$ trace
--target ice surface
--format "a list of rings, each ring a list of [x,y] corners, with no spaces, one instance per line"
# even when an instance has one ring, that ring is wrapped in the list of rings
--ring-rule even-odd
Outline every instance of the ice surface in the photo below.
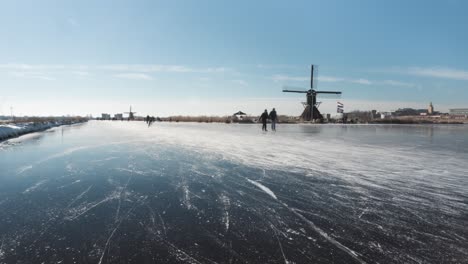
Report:
[[[0,263],[60,262],[67,263],[79,262],[108,263],[121,261],[131,263],[157,262],[166,263],[403,263],[464,263],[468,257],[468,219],[466,213],[468,209],[468,126],[351,126],[279,125],[277,133],[263,133],[258,125],[157,123],[150,127],[141,122],[91,122],[84,125],[41,133],[39,137],[4,142],[0,148]]]

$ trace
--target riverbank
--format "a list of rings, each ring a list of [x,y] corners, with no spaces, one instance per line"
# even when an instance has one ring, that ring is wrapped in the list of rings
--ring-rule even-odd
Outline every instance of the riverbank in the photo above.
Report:
[[[73,118],[75,119],[48,120],[46,120],[27,122],[22,122],[0,123],[0,141],[2,141],[13,138],[18,137],[30,133],[42,131],[55,127],[80,123],[87,122],[87,119],[79,119]]]

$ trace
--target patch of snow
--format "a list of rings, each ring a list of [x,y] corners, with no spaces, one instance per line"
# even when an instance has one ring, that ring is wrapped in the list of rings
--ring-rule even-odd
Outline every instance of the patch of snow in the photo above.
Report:
[[[41,131],[45,130],[62,125],[69,124],[69,122],[57,121],[52,122],[43,122],[39,123],[31,122],[11,124],[0,124],[0,141],[11,138],[16,137],[29,133]]]
[[[273,191],[272,191],[267,187],[258,182],[248,179],[247,179],[248,181],[262,190],[276,200],[277,200],[277,198]]]

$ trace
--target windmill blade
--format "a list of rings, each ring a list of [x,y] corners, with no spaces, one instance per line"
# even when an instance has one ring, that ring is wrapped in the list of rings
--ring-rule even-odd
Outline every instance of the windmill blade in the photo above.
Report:
[[[283,86],[283,91],[288,90],[298,91],[303,92],[308,92],[308,89],[306,88],[299,87],[287,86]]]
[[[317,94],[339,94],[339,95],[343,93],[339,91],[316,91]]]
[[[314,82],[314,66],[312,63],[311,68],[311,79],[310,88],[313,89],[314,89],[314,84],[313,86]]]
[[[318,85],[318,78],[319,66],[317,65],[313,65],[312,63],[311,68],[311,89],[316,89]]]
[[[293,90],[283,90],[283,92],[296,93],[309,93],[307,91],[303,91]]]

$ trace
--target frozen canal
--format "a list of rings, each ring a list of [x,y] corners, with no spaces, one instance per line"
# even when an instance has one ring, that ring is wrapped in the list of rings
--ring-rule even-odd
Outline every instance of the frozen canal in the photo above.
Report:
[[[468,126],[405,126],[279,125],[277,133],[262,133],[259,125],[157,123],[148,128],[143,122],[96,122],[62,127],[0,143],[0,263],[340,263],[468,263]]]

